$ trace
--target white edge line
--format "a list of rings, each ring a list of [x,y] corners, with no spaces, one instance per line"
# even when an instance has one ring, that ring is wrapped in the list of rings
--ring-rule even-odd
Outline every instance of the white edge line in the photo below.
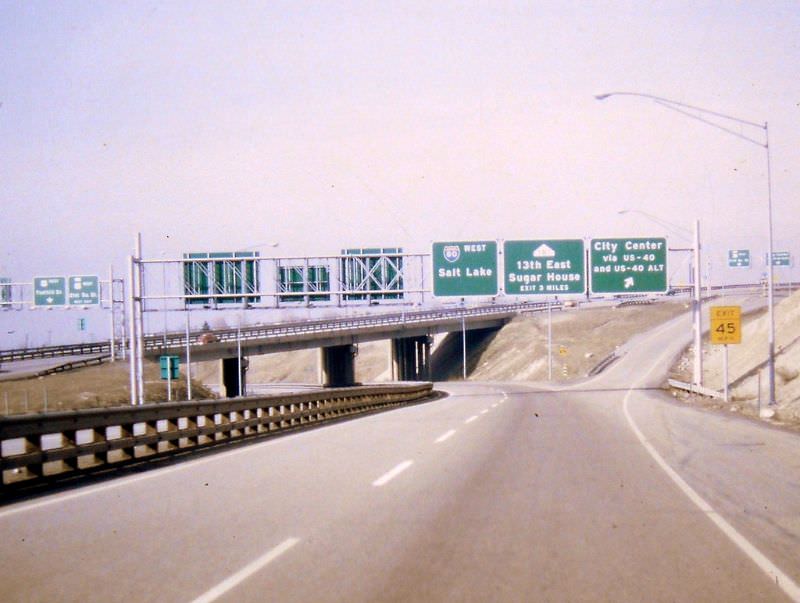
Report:
[[[477,418],[478,420],[478,415],[474,415],[465,420],[465,424],[471,423],[471,422],[476,420]]]
[[[190,603],[211,603],[232,589],[251,576],[282,555],[298,543],[300,539],[292,537],[284,541],[258,558],[254,560],[244,567],[195,599]]]
[[[378,487],[383,486],[396,477],[401,473],[410,467],[414,463],[410,459],[400,463],[392,469],[376,480],[372,484],[373,486]]]
[[[451,437],[456,433],[456,430],[452,429],[445,433],[435,440],[435,443],[441,443],[445,441]]]
[[[729,523],[706,501],[669,465],[645,437],[632,418],[628,408],[629,400],[634,389],[628,390],[623,402],[623,412],[628,423],[637,438],[650,455],[689,499],[744,553],[786,594],[796,603],[800,603],[800,586],[796,583],[741,534]],[[652,367],[639,381],[639,384],[646,379],[655,368],[663,363],[663,357],[667,354],[663,354]]]

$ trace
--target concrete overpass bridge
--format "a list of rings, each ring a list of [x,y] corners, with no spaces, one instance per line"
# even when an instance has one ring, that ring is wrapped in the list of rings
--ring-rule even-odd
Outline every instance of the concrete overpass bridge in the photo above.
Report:
[[[324,386],[346,386],[354,383],[356,344],[381,340],[392,340],[390,366],[392,379],[402,381],[429,379],[433,335],[452,332],[499,329],[520,312],[545,311],[548,303],[537,303],[385,314],[354,318],[336,319],[221,330],[192,332],[187,341],[186,334],[169,334],[165,337],[147,338],[144,344],[144,355],[153,359],[166,354],[196,361],[220,361],[222,381],[226,396],[235,396],[239,389],[239,380],[245,378],[246,366],[240,359],[255,355],[314,348],[320,349],[320,378]]]

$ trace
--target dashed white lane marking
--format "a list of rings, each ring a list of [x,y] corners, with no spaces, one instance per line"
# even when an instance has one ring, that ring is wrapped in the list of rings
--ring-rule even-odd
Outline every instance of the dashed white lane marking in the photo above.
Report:
[[[482,415],[487,413],[490,411],[487,409],[483,409],[485,410],[480,411],[481,416]]]
[[[800,603],[800,586],[796,583],[742,535],[729,523],[677,473],[663,458],[646,438],[635,423],[628,408],[631,395],[636,387],[646,380],[656,367],[661,365],[665,362],[667,354],[674,353],[669,350],[656,361],[651,368],[626,395],[623,402],[623,413],[629,425],[637,438],[650,455],[681,490],[731,541],[755,563],[758,567],[764,571],[775,584],[796,603]]]
[[[492,404],[491,408],[495,408],[497,407],[499,403],[494,403],[496,404]]]
[[[435,440],[435,443],[441,443],[445,441],[454,435],[456,431],[452,429],[445,433]]]
[[[218,584],[191,602],[193,603],[211,603],[235,587],[285,553],[300,541],[298,538],[289,538],[253,561],[240,570]]]
[[[465,424],[468,424],[478,419],[478,415],[474,415],[465,420]]]
[[[410,467],[414,462],[410,460],[402,462],[379,478],[372,483],[373,486],[379,487],[384,485],[396,477],[401,473]]]

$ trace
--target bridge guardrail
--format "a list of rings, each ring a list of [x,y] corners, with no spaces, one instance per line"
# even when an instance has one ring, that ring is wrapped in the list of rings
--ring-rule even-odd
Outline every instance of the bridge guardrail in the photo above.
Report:
[[[398,324],[413,324],[426,321],[451,319],[474,316],[485,316],[512,313],[522,310],[528,311],[547,308],[547,303],[532,303],[530,304],[510,304],[467,309],[461,308],[402,313],[383,314],[374,316],[338,319],[331,319],[246,327],[239,330],[239,337],[243,340],[325,332],[332,332],[354,328]],[[110,345],[108,341],[88,344],[72,344],[31,349],[9,350],[0,350],[0,362],[4,362],[71,355],[110,353]],[[168,333],[165,337],[161,335],[149,335],[144,337],[144,349],[151,352],[165,348],[182,347],[186,345],[186,337],[184,333]],[[192,332],[189,337],[191,345],[201,345],[200,338],[207,333],[213,334],[216,341],[235,341],[237,337],[237,329]],[[552,308],[560,307],[560,303],[554,303]]]
[[[431,395],[432,383],[410,383],[385,386],[381,385],[331,389],[313,392],[194,402],[179,402],[138,406],[80,410],[0,418],[0,489],[6,489],[129,464],[200,449],[220,443],[247,439],[332,420],[342,417],[419,401]]]
[[[385,314],[368,317],[334,319],[278,325],[268,325],[239,329],[227,329],[210,331],[218,342],[242,340],[268,338],[326,332],[331,333],[361,327],[410,324],[439,320],[450,320],[464,317],[487,316],[515,313],[524,308],[526,310],[547,309],[547,303],[520,304],[494,306],[479,308]],[[145,350],[152,351],[167,347],[181,347],[186,345],[186,334],[179,333],[166,336],[145,339]],[[190,335],[190,343],[196,344],[205,332],[195,332]],[[561,303],[553,303],[552,308],[560,307]]]

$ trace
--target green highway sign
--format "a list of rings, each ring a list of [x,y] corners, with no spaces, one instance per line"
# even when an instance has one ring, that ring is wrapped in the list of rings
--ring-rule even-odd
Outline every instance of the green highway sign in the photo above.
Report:
[[[179,371],[180,363],[180,357],[173,355],[163,355],[159,357],[161,380],[177,380],[180,375]]]
[[[667,291],[667,244],[665,238],[610,238],[608,239],[592,239],[590,243],[591,287],[592,293],[663,293]]]
[[[745,249],[746,250],[728,250],[728,267],[750,267],[750,251]]]
[[[68,293],[67,297],[69,305],[98,305],[100,302],[99,279],[97,276],[70,276],[68,280]]]
[[[34,294],[34,306],[39,307],[45,307],[62,306],[66,304],[66,277],[35,277],[33,282]]]
[[[585,253],[583,240],[549,240],[505,241],[504,246],[505,289],[506,295],[555,295],[586,294],[585,269]]]
[[[434,296],[494,296],[498,293],[497,246],[496,241],[461,241],[459,242],[434,242],[432,247],[433,291]]]
[[[772,265],[775,267],[787,267],[791,266],[791,256],[790,252],[786,251],[773,251],[772,256]],[[765,264],[766,260],[768,253],[765,257]]]

